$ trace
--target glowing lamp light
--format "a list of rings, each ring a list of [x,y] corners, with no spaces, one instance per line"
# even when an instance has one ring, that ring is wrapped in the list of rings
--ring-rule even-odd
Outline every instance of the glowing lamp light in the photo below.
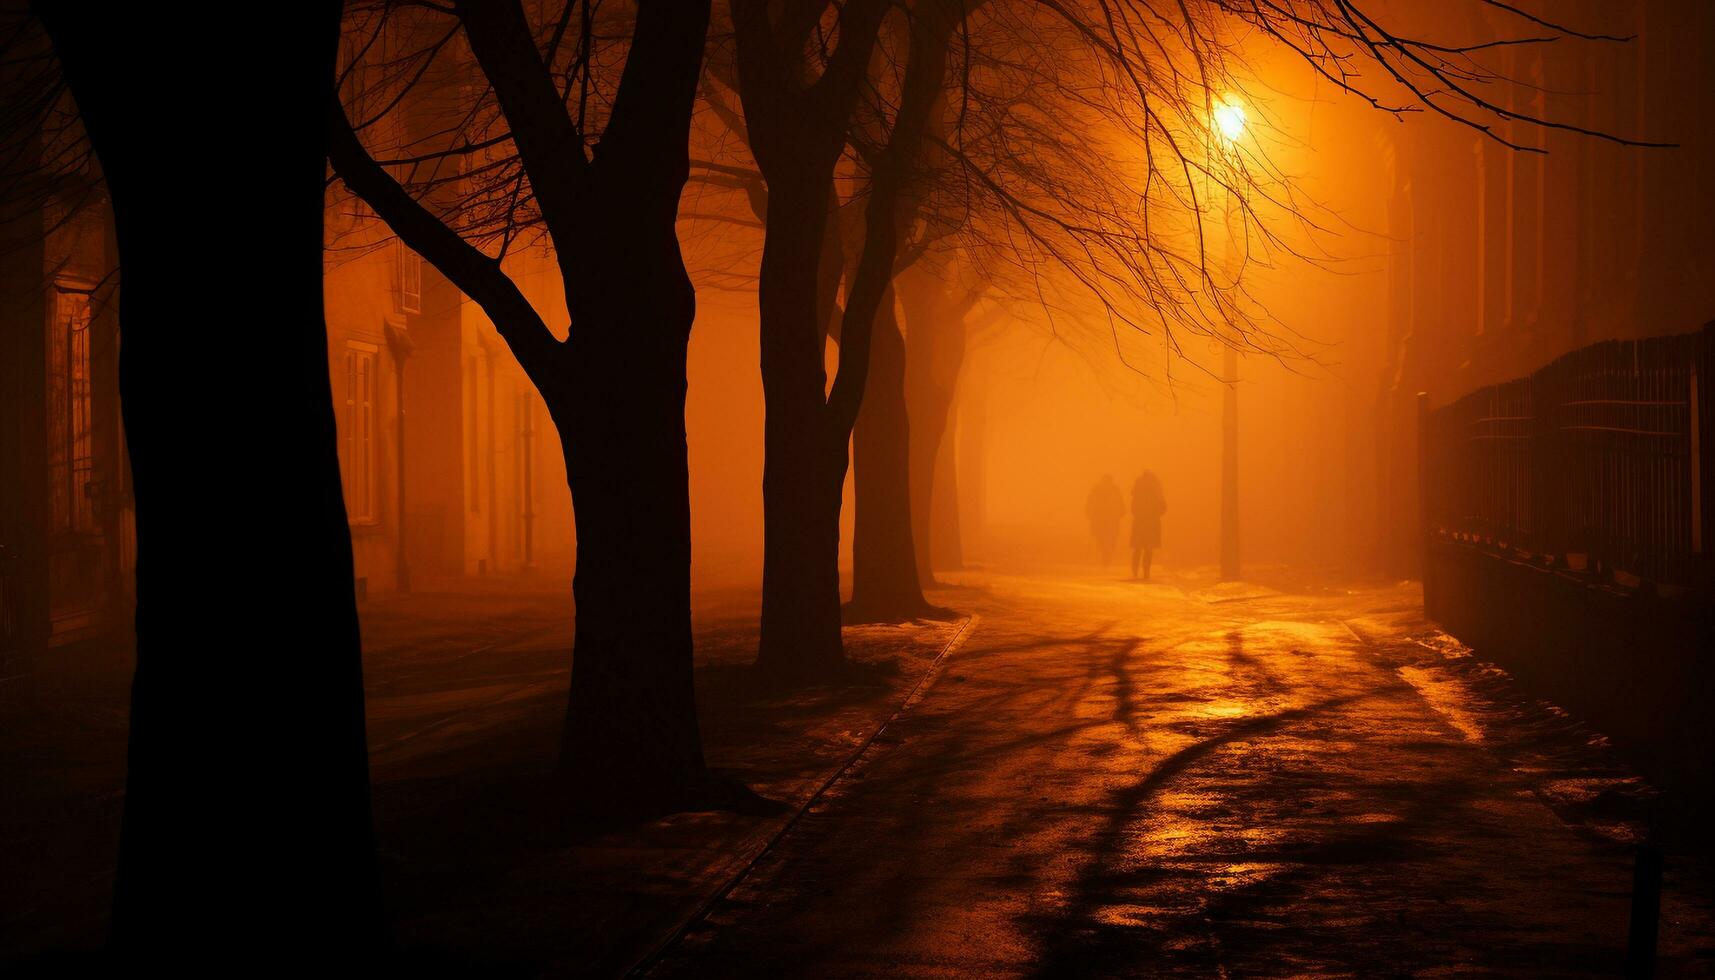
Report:
[[[1242,106],[1232,100],[1227,100],[1213,108],[1213,120],[1222,137],[1229,142],[1234,142],[1242,136],[1245,126],[1246,117]]]

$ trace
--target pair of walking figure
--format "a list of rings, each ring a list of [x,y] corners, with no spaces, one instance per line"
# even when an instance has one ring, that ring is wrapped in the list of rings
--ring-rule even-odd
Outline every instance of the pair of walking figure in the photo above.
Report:
[[[1161,519],[1167,508],[1161,483],[1152,471],[1144,470],[1133,484],[1131,494],[1131,566],[1132,578],[1149,580],[1153,553],[1161,544]],[[1100,549],[1104,567],[1110,564],[1117,544],[1126,507],[1122,492],[1111,474],[1104,474],[1087,498],[1086,511],[1091,529]]]

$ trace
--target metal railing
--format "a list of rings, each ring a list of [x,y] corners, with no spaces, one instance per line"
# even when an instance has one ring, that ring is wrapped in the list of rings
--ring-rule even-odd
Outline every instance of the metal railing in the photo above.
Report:
[[[1715,365],[1714,324],[1694,334],[1598,343],[1567,354],[1529,376],[1480,389],[1444,407],[1422,412],[1419,450],[1425,536],[1494,549],[1515,558],[1610,579],[1695,589],[1708,585],[1703,526],[1710,507],[1711,458],[1705,441],[1711,419],[1707,386]]]

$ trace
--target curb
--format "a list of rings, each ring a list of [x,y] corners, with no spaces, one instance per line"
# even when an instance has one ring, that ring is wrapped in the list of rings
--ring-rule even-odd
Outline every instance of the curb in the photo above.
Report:
[[[834,784],[852,768],[878,738],[885,731],[908,710],[920,702],[944,670],[946,661],[968,638],[981,618],[973,614],[966,618],[896,709],[861,742],[833,772],[829,774],[747,861],[646,955],[623,974],[628,977],[646,976],[696,924],[704,920],[797,825]]]

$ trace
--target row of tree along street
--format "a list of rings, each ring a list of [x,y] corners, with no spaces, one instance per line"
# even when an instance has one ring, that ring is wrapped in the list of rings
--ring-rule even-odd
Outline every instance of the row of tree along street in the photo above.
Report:
[[[847,678],[838,569],[841,489],[854,462],[858,506],[850,619],[892,621],[942,614],[924,599],[934,464],[956,376],[913,368],[939,351],[961,352],[966,330],[1024,308],[1049,309],[1093,347],[1141,331],[1174,348],[1187,333],[1274,353],[1236,278],[1205,257],[1211,198],[1242,202],[1236,218],[1259,249],[1292,252],[1276,227],[1305,215],[1258,150],[1218,148],[1209,131],[1210,107],[1245,83],[1258,43],[1296,58],[1379,106],[1414,103],[1479,129],[1495,107],[1466,69],[1483,46],[1400,35],[1362,0],[1246,5],[1194,0],[1165,13],[1140,0],[730,0],[641,0],[633,6],[500,0],[318,2],[204,12],[43,0],[12,41],[53,53],[31,62],[35,132],[63,85],[78,108],[66,139],[92,148],[111,198],[123,271],[121,394],[137,502],[138,616],[129,777],[112,938],[115,955],[208,967],[261,956],[281,968],[386,945],[370,818],[358,623],[326,361],[321,289],[324,193],[352,194],[487,315],[544,400],[559,434],[577,518],[576,634],[556,805],[577,819],[625,819],[728,804],[747,792],[705,770],[693,694],[685,359],[698,290],[681,248],[680,195],[691,179],[734,191],[732,217],[762,226],[758,298],[765,428],[763,599],[756,669],[773,684],[831,683]],[[550,250],[571,322],[560,332],[535,308],[501,261],[522,246]],[[267,546],[245,575],[207,576],[196,554],[207,528],[253,522],[265,521]],[[241,110],[185,96],[215,87],[244,93]],[[1521,41],[1576,33],[1520,18]],[[243,493],[202,495],[183,488],[235,484]]]

